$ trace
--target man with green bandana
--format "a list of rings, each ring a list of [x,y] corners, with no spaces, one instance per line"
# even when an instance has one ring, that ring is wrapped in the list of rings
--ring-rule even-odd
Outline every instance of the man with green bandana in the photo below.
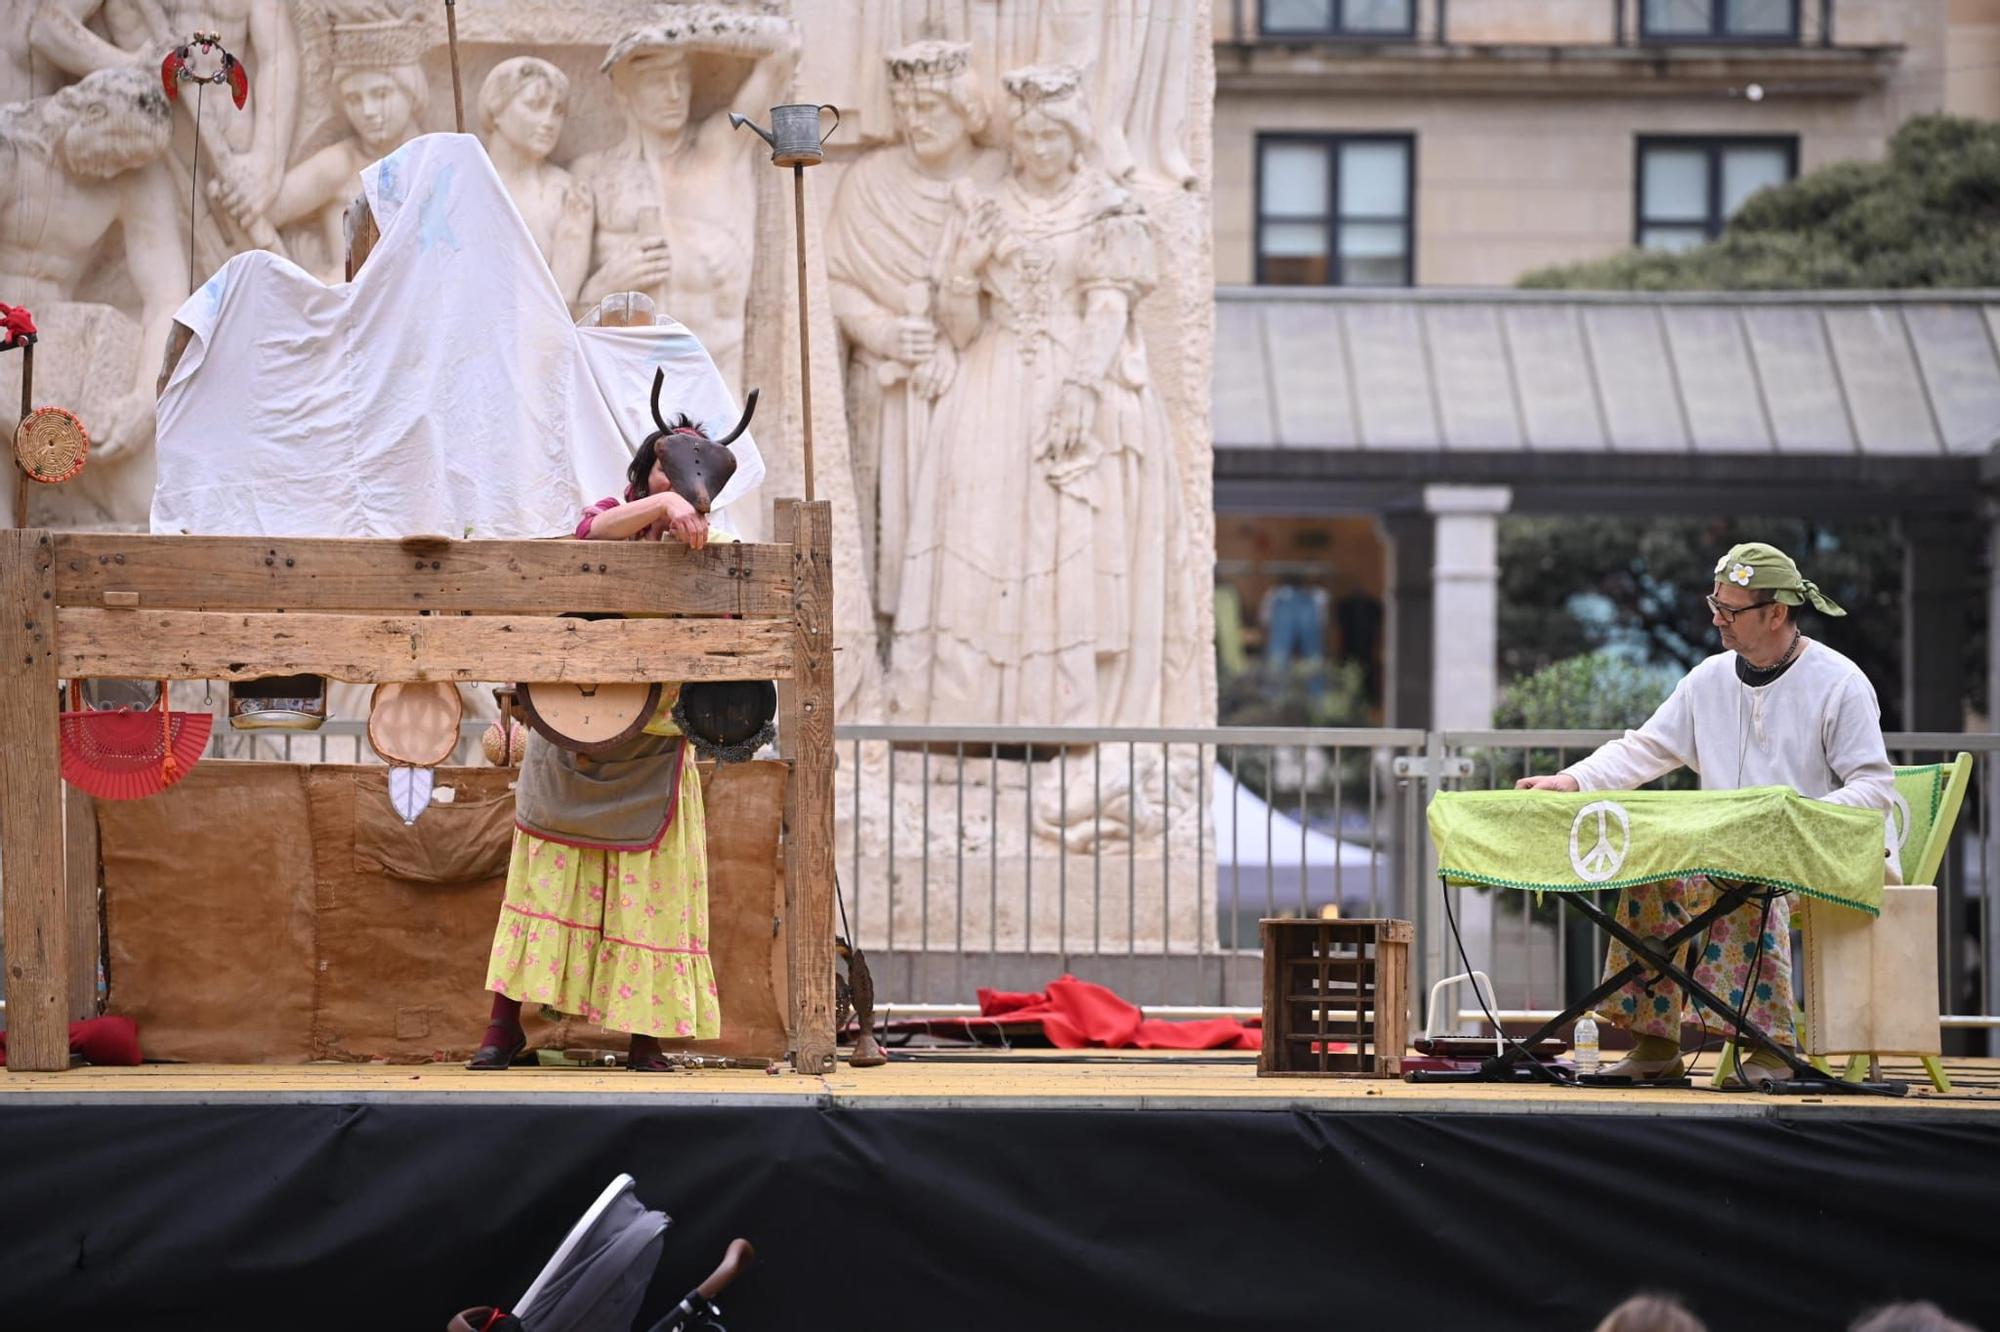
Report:
[[[1734,546],[1715,566],[1713,592],[1706,598],[1725,650],[1695,667],[1647,722],[1556,775],[1522,779],[1517,789],[1589,791],[1638,788],[1684,765],[1698,773],[1705,791],[1784,785],[1811,799],[1886,811],[1893,801],[1893,775],[1883,741],[1876,692],[1852,660],[1802,635],[1796,619],[1806,604],[1829,616],[1845,615],[1782,552],[1764,543]],[[1716,921],[1704,941],[1694,975],[1780,1045],[1794,1046],[1788,900],[1779,896],[1767,906],[1752,903]],[[1642,1080],[1681,1076],[1681,994],[1673,985],[1635,981],[1601,1003],[1600,1016],[1638,1036],[1632,1056],[1605,1071]],[[1704,876],[1622,890],[1618,915],[1640,936],[1666,935],[1712,903],[1715,894]],[[1784,1063],[1762,1049],[1744,1064],[1744,1076],[1759,1085],[1785,1075]],[[1614,941],[1606,961],[1607,976],[1631,963],[1630,951]]]

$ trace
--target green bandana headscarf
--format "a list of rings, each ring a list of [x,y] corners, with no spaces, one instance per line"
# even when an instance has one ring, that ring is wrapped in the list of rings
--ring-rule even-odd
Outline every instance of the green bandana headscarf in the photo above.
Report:
[[[1804,578],[1791,558],[1773,546],[1755,542],[1738,544],[1715,565],[1714,582],[1755,590],[1771,590],[1776,601],[1796,607],[1808,601],[1819,611],[1830,616],[1843,616],[1847,613],[1811,581]]]

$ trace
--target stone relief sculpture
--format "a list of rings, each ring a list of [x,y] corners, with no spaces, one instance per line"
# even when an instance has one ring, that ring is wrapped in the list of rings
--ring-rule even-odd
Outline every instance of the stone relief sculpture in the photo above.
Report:
[[[282,249],[272,234],[297,224],[306,243],[294,257],[330,283],[343,278],[344,239],[341,215],[360,190],[359,172],[416,135],[429,97],[429,84],[420,62],[433,37],[419,12],[399,12],[397,6],[369,6],[345,11],[330,28],[335,94],[351,133],[287,169],[266,204],[260,204],[255,171],[238,171],[218,181],[211,195],[241,231],[267,248]]]
[[[983,195],[961,178],[934,269],[939,321],[960,353],[958,371],[932,417],[914,493],[893,631],[890,697],[898,721],[1040,725],[1153,725],[1190,714],[1197,656],[1178,469],[1164,403],[1151,381],[1132,306],[1155,284],[1153,244],[1142,207],[1097,164],[1088,106],[1077,69],[1057,65],[1008,73],[1013,171],[995,192]]]
[[[479,92],[478,115],[489,157],[547,261],[565,300],[575,304],[589,265],[593,228],[593,209],[589,191],[567,171],[547,161],[561,139],[569,108],[569,80],[559,68],[537,57],[517,56],[501,62],[488,74]]]
[[[709,3],[672,7],[669,17],[631,29],[614,41],[600,68],[610,76],[627,130],[617,145],[580,157],[572,169],[590,192],[596,218],[591,270],[577,304],[587,309],[614,291],[639,290],[700,336],[727,383],[740,382],[745,314],[756,247],[746,213],[754,192],[758,141],[732,132],[726,110],[762,117],[788,90],[799,49],[798,31],[786,18],[733,11]],[[727,104],[696,113],[717,96],[712,84],[731,77],[745,60],[751,65]]]
[[[141,299],[137,364],[124,367],[125,377],[97,407],[90,423],[95,459],[108,461],[152,443],[152,380],[175,309],[186,294],[183,243],[174,206],[175,187],[165,164],[172,115],[156,74],[131,66],[98,71],[48,98],[0,110],[0,139],[16,188],[0,193],[0,288],[11,302],[44,312],[70,299],[83,285],[101,244],[118,228],[127,278]],[[45,362],[73,351],[58,343],[44,348]],[[127,316],[105,309],[103,315],[124,322]]]
[[[70,79],[79,79],[99,69],[158,61],[173,42],[161,0],[33,0],[8,6],[5,19],[0,21],[0,44],[4,44],[5,82],[0,88],[0,101],[17,101],[53,93]],[[108,36],[100,36],[87,25],[101,14]]]
[[[996,185],[1005,167],[1004,155],[978,142],[989,116],[965,43],[923,42],[898,50],[885,58],[902,142],[867,154],[843,175],[826,228],[828,281],[840,330],[851,350],[846,385],[850,438],[863,510],[860,527],[874,577],[876,609],[885,616],[895,612],[917,460],[921,455],[934,401],[949,387],[956,370],[956,349],[936,328],[931,282],[934,256],[953,208],[952,189],[961,179],[983,189]]]
[[[842,21],[814,33],[802,69],[802,79],[837,100],[862,136],[880,140],[895,136],[894,84],[879,77],[878,53],[924,39],[962,42],[970,47],[973,71],[985,88],[994,88],[1002,71],[1042,63],[1066,63],[1088,72],[1085,85],[1104,167],[1116,179],[1140,178],[1186,188],[1200,179],[1188,149],[1195,55],[1208,30],[1191,0],[875,0],[838,0]]]
[[[95,69],[133,63],[155,75],[167,49],[187,41],[195,30],[219,33],[224,47],[245,61],[252,74],[251,103],[239,113],[226,97],[190,97],[180,101],[169,162],[175,179],[187,180],[196,154],[195,114],[201,114],[200,157],[211,200],[226,186],[242,196],[256,213],[269,206],[282,181],[297,121],[299,60],[292,12],[281,0],[33,0],[16,6],[34,10],[28,36],[33,57],[79,77]],[[255,244],[275,244],[275,236],[244,234],[228,212],[206,209],[189,219],[187,191],[176,193],[182,236],[194,227],[199,279],[235,252]]]
[[[1208,542],[1206,172],[1206,0],[601,0],[585,6],[515,0],[458,7],[469,112],[572,308],[581,313],[610,291],[640,290],[703,337],[733,382],[751,365],[770,401],[773,496],[799,484],[796,301],[788,191],[758,142],[728,130],[725,113],[809,98],[838,104],[843,123],[808,194],[818,218],[808,256],[821,491],[835,500],[841,646],[844,717],[885,719],[888,627],[904,604],[909,534],[937,527],[916,495],[920,461],[942,450],[1016,451],[1062,513],[1087,507],[1090,558],[1114,569],[1121,534],[1172,520],[1196,553]],[[45,328],[37,394],[78,409],[98,444],[97,464],[147,452],[143,388],[158,367],[160,313],[187,291],[191,232],[196,286],[233,253],[262,244],[336,280],[344,247],[339,219],[363,166],[417,133],[451,127],[450,107],[431,97],[448,68],[434,0],[19,0],[0,7],[0,96],[42,96],[47,123],[14,151],[13,204],[0,218],[9,300],[29,304]],[[1110,319],[1106,285],[1088,295],[1067,212],[1027,193],[1025,163],[1007,181],[1012,115],[999,114],[1002,70],[1073,65],[1092,189],[1125,191],[1135,225],[1176,260],[1153,287],[1139,269],[1127,276],[1119,363],[1144,367],[1144,390],[1108,374],[1088,429],[1037,461],[1049,423],[1081,400],[1002,345],[1027,316],[1024,259],[1003,243],[979,267],[973,304],[942,289],[945,232],[998,210],[1006,229],[1057,255],[1055,325]],[[160,55],[197,29],[217,31],[253,75],[248,109],[207,96],[200,136],[200,195],[189,209],[196,97],[168,108],[169,147],[109,178],[61,168],[51,93],[76,79],[126,67],[156,81]],[[1158,525],[1152,543],[1092,624],[1091,668],[1066,654],[1064,676],[1089,679],[1069,695],[1053,689],[1028,712],[1108,724],[1129,718],[1201,721],[1201,665],[1189,675],[1194,711],[1175,714],[1167,685],[1129,689],[1110,663],[1164,652],[1181,630],[1153,632],[1138,589],[1176,586]],[[151,467],[119,463],[33,497],[41,520],[141,526]],[[1154,440],[1158,474],[1104,433],[1129,399],[1154,427],[1163,401],[1168,425]],[[997,720],[1001,703],[976,711],[945,668],[935,709],[924,692],[906,702],[906,716]],[[104,225],[102,201],[160,187],[173,199],[130,225]],[[1073,582],[1078,524],[1061,523],[1061,543],[1034,557]],[[1142,490],[1154,482],[1182,487],[1180,506]]]
[[[211,178],[207,194],[212,201],[233,193],[244,212],[258,216],[273,209],[285,179],[298,116],[300,59],[292,8],[278,0],[163,0],[170,42],[184,42],[196,29],[220,34],[223,46],[246,62],[252,81],[250,101],[242,113],[220,97],[181,99],[188,111],[176,129],[176,152],[181,172],[186,174],[195,157],[193,118],[198,109],[204,120],[199,137],[203,171]],[[205,210],[203,217],[189,221],[213,246],[218,229],[227,236],[222,247],[209,255],[201,278],[237,250],[252,245],[271,245],[275,238],[263,231],[228,236],[227,227],[236,210]],[[108,4],[131,3],[135,0],[107,0]]]

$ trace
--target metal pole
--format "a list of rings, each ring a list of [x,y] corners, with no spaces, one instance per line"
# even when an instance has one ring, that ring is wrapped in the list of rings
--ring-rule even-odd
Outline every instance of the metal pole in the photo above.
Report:
[[[456,132],[465,133],[464,107],[455,15],[455,0],[445,0],[449,48],[452,78]]]
[[[813,448],[813,419],[811,395],[806,250],[806,219],[803,168],[802,164],[794,164],[795,216],[801,369],[801,392],[805,499],[811,503],[815,498]]]

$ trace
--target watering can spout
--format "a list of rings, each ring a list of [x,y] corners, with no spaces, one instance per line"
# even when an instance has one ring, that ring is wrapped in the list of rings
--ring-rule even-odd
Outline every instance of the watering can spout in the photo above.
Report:
[[[773,135],[754,121],[747,117],[735,112],[730,112],[728,117],[732,128],[739,129],[747,126],[767,143],[775,149],[777,145]]]

